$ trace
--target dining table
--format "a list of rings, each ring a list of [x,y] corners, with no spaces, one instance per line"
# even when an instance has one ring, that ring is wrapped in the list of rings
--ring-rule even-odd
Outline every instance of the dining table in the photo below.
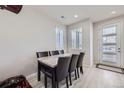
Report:
[[[38,81],[40,81],[41,74],[40,72],[41,70],[44,74],[47,73],[53,73],[51,74],[55,77],[55,73],[55,69],[58,63],[58,59],[61,57],[70,57],[73,55],[70,53],[64,53],[66,54],[55,55],[51,56],[43,57],[37,59],[38,61]],[[52,87],[55,87],[55,78],[54,78],[53,77],[52,83]],[[46,82],[47,81],[44,81],[44,85]],[[45,84],[45,86],[46,86],[46,85]]]

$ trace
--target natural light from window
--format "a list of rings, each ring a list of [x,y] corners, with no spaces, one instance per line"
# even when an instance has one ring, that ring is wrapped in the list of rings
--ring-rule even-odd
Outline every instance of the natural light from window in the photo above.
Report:
[[[60,49],[58,50],[64,49],[64,33],[63,29],[56,27],[56,49]]]
[[[72,49],[82,49],[82,28],[78,28],[73,30],[72,31]]]

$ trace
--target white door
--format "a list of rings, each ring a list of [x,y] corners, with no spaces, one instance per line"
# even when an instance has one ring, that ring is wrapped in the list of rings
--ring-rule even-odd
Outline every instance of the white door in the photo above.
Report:
[[[120,56],[121,58],[120,53],[121,49],[120,44],[120,39],[121,41],[120,34],[120,27],[121,29],[120,25],[121,27],[120,23],[113,23],[115,24],[106,25],[102,27],[101,33],[101,37],[100,50],[100,63],[103,64],[114,66],[119,67],[121,66],[121,62],[120,58],[121,60]]]

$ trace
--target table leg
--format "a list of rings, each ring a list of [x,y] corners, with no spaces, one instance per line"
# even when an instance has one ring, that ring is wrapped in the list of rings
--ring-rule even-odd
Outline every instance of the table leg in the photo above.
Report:
[[[38,81],[42,80],[40,79],[41,75],[40,70],[40,65],[38,61],[38,74],[37,72],[38,79],[37,77]]]

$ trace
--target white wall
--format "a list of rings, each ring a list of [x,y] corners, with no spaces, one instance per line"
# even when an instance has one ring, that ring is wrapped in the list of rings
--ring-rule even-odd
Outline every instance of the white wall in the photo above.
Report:
[[[5,10],[0,10],[0,80],[2,80],[9,77],[14,75],[21,74],[28,75],[33,73],[37,71],[36,56],[36,51],[53,50],[56,48],[55,39],[55,27],[57,26],[61,26],[64,30],[65,28],[65,26],[59,23],[48,17],[41,12],[36,11],[33,7],[36,7],[34,6],[23,6],[23,7],[22,11],[18,14],[15,14]],[[66,38],[66,34],[64,34],[65,36],[65,40]],[[65,47],[66,49],[66,44]]]
[[[120,28],[121,26],[120,30],[121,36],[120,35],[121,39],[121,67],[124,67],[124,40],[123,42],[124,38],[124,16],[119,16],[121,17],[117,17],[110,19],[104,20],[93,24],[94,31],[93,32],[93,38],[94,36],[93,40],[94,38],[93,47],[94,47],[93,51],[95,51],[93,53],[94,57],[93,55],[94,61],[95,63],[99,63],[100,61],[100,33],[101,29],[103,26],[108,24],[109,26],[109,24],[118,23],[118,22],[122,24],[121,25]]]
[[[85,52],[85,55],[83,63],[84,62],[83,64],[89,66],[93,63],[93,56],[92,58],[93,54],[92,56],[93,50],[93,42],[92,44],[93,40],[93,36],[92,31],[93,33],[92,23],[90,19],[86,19],[86,20],[81,21],[68,26],[67,28],[68,30],[68,52],[72,52],[76,53],[77,52],[78,53],[82,51]],[[73,28],[75,28],[76,27],[82,27],[82,31],[83,35],[82,38],[83,36],[82,41],[82,45],[83,43],[82,50],[76,50],[72,49],[71,44],[72,46],[71,41],[72,41],[71,38],[71,32]]]

